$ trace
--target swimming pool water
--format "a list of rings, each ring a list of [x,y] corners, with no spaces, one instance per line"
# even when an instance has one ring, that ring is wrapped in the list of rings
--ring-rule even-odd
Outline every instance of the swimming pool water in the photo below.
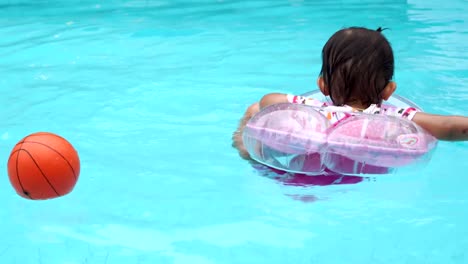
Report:
[[[262,175],[239,157],[231,147],[230,136],[246,107],[270,91],[301,93],[314,89],[320,65],[320,49],[332,33],[345,26],[388,27],[384,32],[395,50],[398,92],[432,113],[468,115],[468,56],[465,51],[468,40],[468,4],[465,0],[389,1],[326,0],[254,1],[136,1],[111,0],[27,1],[11,0],[0,3],[1,131],[0,149],[1,191],[0,262],[29,264],[140,263],[468,263],[468,197],[465,187],[468,183],[468,144],[440,142],[431,162],[423,168],[368,180],[358,184],[322,186],[291,186]],[[79,182],[72,193],[59,199],[44,201],[28,201],[16,195],[8,182],[6,163],[11,149],[22,137],[37,131],[50,131],[66,137],[79,151],[82,167]]]

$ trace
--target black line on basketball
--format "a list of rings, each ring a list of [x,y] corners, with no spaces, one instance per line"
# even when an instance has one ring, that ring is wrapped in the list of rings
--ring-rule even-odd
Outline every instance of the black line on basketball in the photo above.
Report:
[[[19,155],[21,150],[24,150],[21,147],[22,147],[22,143],[21,145],[20,148],[14,152],[15,153],[17,153],[16,162],[15,161],[16,171],[16,175],[23,194],[27,196],[31,199],[33,199],[30,195],[30,193],[25,190],[23,185],[22,185],[20,176],[19,175],[18,162],[19,164]],[[10,156],[10,159],[13,156],[13,152]]]
[[[73,174],[75,180],[77,180],[77,177],[73,167],[67,159],[59,152],[53,148],[43,143],[34,141],[26,141],[23,143],[30,143],[39,144],[48,148],[56,153],[64,159],[69,166]]]
[[[19,145],[24,143],[25,142],[24,138],[22,141],[18,142],[15,146],[15,147]]]
[[[21,148],[19,149],[18,149],[10,153],[10,156],[8,161],[12,158],[14,154],[22,150]]]
[[[30,153],[25,149],[22,150],[24,151],[28,154],[39,170],[49,185],[57,195],[57,196],[61,196],[60,195],[56,190],[44,173],[41,168],[40,168],[38,164]]]

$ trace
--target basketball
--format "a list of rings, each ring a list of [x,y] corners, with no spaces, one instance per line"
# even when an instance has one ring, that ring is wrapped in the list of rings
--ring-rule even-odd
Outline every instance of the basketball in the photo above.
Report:
[[[70,143],[65,139],[55,134],[47,132],[39,132],[27,136],[18,142],[12,150],[8,160],[8,173],[10,182],[16,191],[18,195],[24,198],[34,200],[45,200],[64,196],[72,191],[78,179],[80,171],[80,163],[78,153]]]

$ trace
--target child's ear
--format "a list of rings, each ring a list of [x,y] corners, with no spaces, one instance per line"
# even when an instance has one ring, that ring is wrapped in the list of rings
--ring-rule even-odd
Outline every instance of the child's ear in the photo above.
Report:
[[[387,85],[382,92],[382,99],[384,100],[388,100],[390,97],[395,91],[397,86],[395,82],[391,81],[387,84]]]
[[[317,80],[317,85],[321,91],[325,96],[329,96],[329,91],[327,86],[325,85],[323,77],[319,77]]]

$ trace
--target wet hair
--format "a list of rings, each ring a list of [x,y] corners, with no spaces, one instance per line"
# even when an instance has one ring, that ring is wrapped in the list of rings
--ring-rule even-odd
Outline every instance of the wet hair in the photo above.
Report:
[[[349,27],[336,32],[327,42],[323,48],[322,53],[322,68],[320,74],[323,77],[324,83],[328,88],[332,100],[334,104],[339,106],[353,102],[357,102],[365,106],[369,106],[372,104],[381,104],[382,100],[382,92],[386,86],[392,79],[394,72],[394,58],[392,49],[390,44],[381,32],[385,29],[379,28],[376,30],[371,30],[359,27]]]

